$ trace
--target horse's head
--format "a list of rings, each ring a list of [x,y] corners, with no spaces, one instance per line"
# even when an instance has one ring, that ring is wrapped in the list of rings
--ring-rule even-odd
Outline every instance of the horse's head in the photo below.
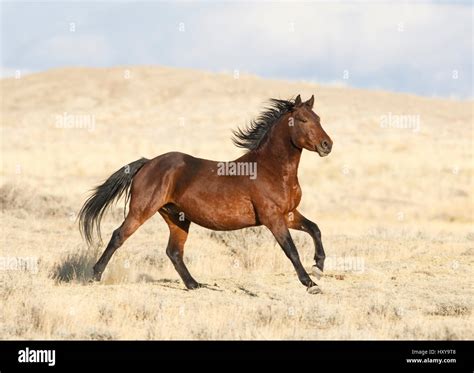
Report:
[[[327,156],[331,151],[333,142],[324,130],[321,125],[320,117],[312,110],[314,103],[314,94],[307,102],[302,102],[300,95],[298,95],[295,101],[293,110],[291,111],[289,119],[291,140],[295,146],[312,151],[316,151],[322,157]]]

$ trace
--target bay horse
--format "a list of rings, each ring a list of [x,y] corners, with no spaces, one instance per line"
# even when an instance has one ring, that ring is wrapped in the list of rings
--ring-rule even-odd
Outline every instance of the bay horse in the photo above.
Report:
[[[93,280],[100,281],[102,274],[115,251],[150,217],[158,211],[167,224],[170,232],[166,252],[187,289],[195,289],[202,286],[192,277],[183,260],[184,247],[191,222],[212,230],[233,230],[262,225],[269,229],[295,268],[299,281],[312,293],[320,293],[319,288],[312,280],[303,266],[289,230],[293,229],[307,232],[312,237],[315,247],[313,273],[318,279],[322,275],[325,257],[320,230],[316,224],[303,216],[297,209],[302,196],[297,176],[298,166],[303,149],[316,152],[323,158],[331,152],[333,142],[323,129],[318,115],[313,111],[314,95],[305,103],[299,95],[293,100],[270,99],[270,106],[246,127],[235,130],[233,140],[235,145],[248,151],[233,162],[220,162],[198,158],[179,152],[170,152],[151,159],[142,158],[123,167],[110,176],[102,185],[96,187],[81,209],[78,218],[81,233],[89,245],[93,244],[96,235],[101,243],[100,224],[102,217],[112,203],[125,194],[125,205],[129,200],[129,210],[123,222],[113,233],[105,250],[93,268]],[[241,171],[251,169],[257,171],[250,176]]]

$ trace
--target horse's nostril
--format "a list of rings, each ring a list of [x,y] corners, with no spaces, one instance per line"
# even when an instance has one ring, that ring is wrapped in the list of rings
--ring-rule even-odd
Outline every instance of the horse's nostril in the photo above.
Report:
[[[323,140],[321,143],[321,145],[324,150],[328,150],[329,148],[329,142],[327,140]]]

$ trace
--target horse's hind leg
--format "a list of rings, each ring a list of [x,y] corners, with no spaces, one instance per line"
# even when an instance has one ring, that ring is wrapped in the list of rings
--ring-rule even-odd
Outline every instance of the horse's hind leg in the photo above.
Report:
[[[109,261],[114,253],[125,241],[129,237],[133,234],[144,221],[141,221],[134,216],[129,213],[124,221],[121,226],[114,231],[110,240],[105,250],[100,258],[93,268],[93,279],[96,281],[100,281],[103,272]]]
[[[93,279],[96,281],[100,281],[102,275],[109,261],[114,253],[136,230],[157,211],[157,207],[161,201],[159,200],[153,200],[154,205],[151,204],[151,201],[141,198],[136,198],[132,192],[130,204],[130,209],[127,216],[121,226],[114,231],[110,240],[103,254],[93,268]]]
[[[159,212],[167,223],[169,228],[170,234],[166,252],[172,263],[185,285],[189,289],[195,289],[202,286],[192,277],[183,261],[184,245],[186,241],[188,234],[190,223],[188,219],[180,220],[179,213],[169,211],[164,209],[160,209]]]

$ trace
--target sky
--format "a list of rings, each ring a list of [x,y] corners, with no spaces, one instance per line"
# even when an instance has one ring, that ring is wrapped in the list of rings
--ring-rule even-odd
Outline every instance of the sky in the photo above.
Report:
[[[1,76],[13,76],[18,69],[22,74],[69,66],[105,67],[131,65],[155,65],[194,68],[217,72],[236,71],[271,78],[297,80],[412,93],[421,95],[469,99],[473,99],[473,5],[472,1],[456,2],[384,2],[374,1],[340,2],[282,1],[278,2],[258,1],[235,2],[209,1],[187,2],[129,1],[39,1],[31,2],[2,0],[0,4],[1,20]]]

